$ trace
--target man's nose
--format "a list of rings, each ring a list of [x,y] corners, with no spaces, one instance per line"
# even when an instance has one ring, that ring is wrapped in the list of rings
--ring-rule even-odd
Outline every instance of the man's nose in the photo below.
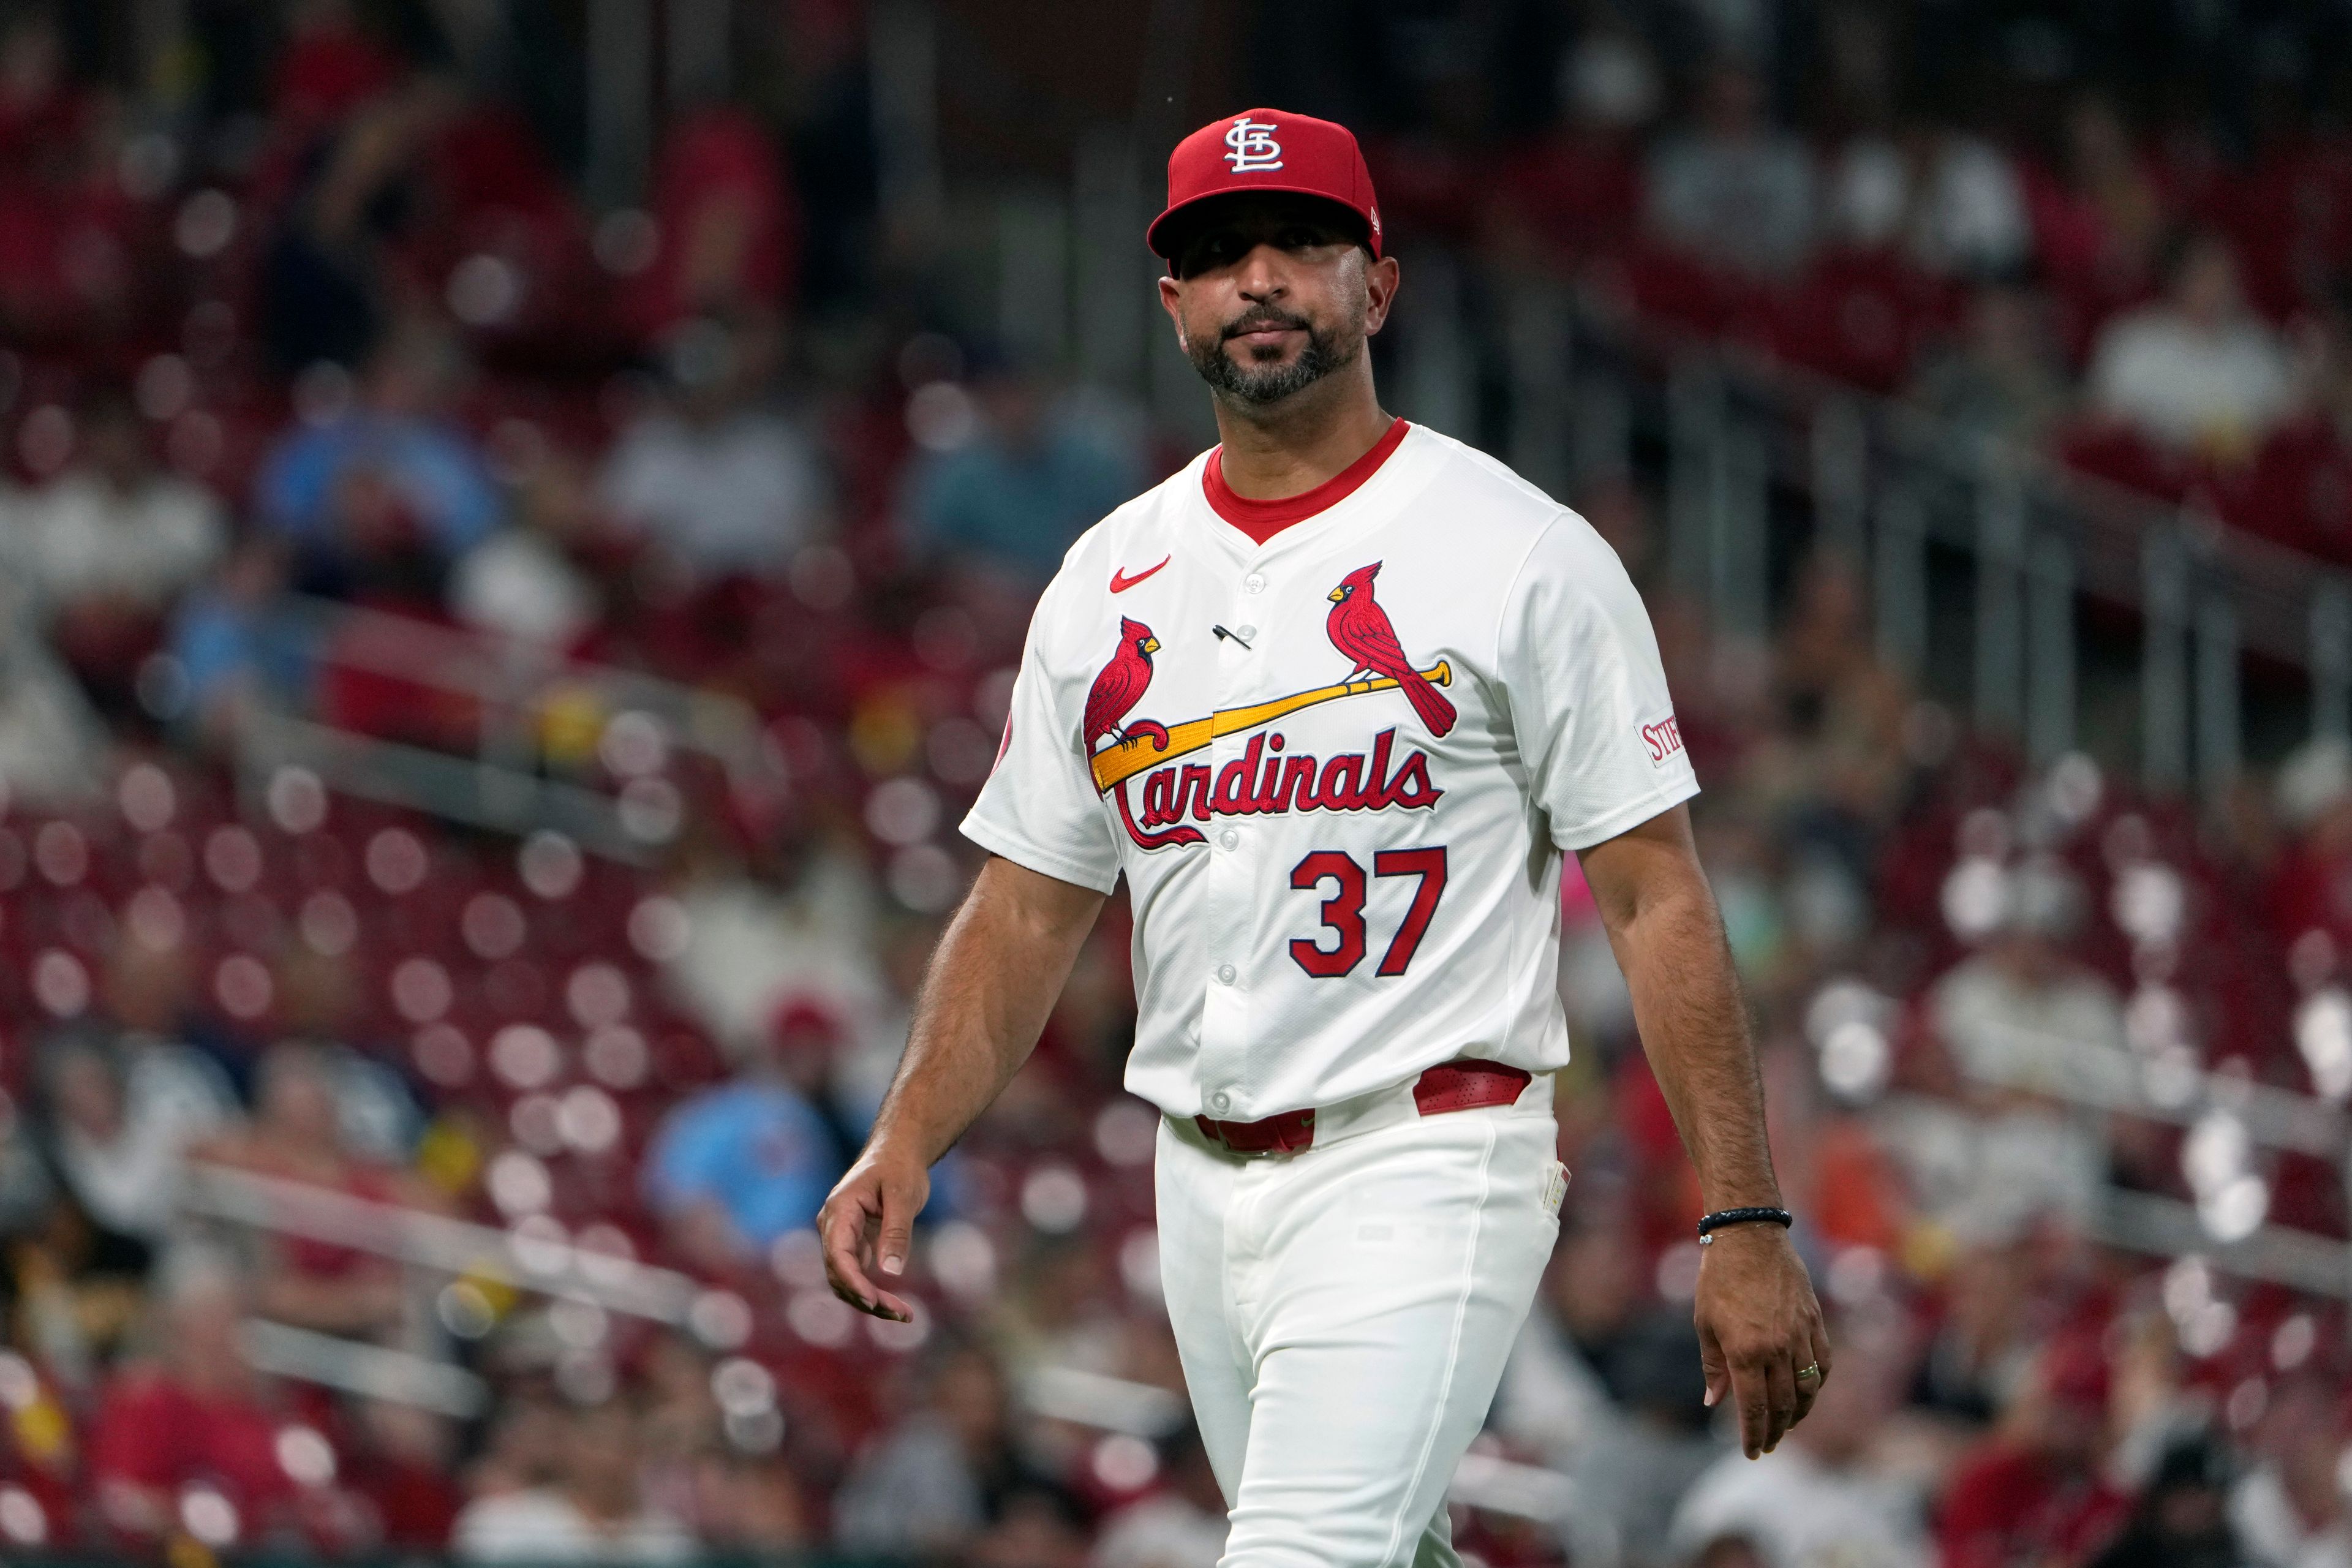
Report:
[[[1276,298],[1286,292],[1287,288],[1286,259],[1280,248],[1270,244],[1259,244],[1243,258],[1237,271],[1237,288],[1244,296],[1254,300]]]

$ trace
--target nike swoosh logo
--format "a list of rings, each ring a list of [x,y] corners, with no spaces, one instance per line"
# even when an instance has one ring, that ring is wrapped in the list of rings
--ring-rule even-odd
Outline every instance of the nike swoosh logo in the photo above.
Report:
[[[1109,586],[1109,591],[1114,594],[1121,593],[1138,584],[1166,566],[1172,558],[1172,554],[1154,565],[1132,576],[1127,575],[1122,569],[1115,569]]]

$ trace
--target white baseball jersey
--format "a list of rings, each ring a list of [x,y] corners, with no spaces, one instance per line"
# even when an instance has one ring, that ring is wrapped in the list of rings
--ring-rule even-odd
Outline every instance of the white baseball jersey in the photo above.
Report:
[[[1108,893],[1124,872],[1131,891],[1139,1021],[1126,1086],[1169,1114],[1245,1121],[1389,1088],[1453,1057],[1486,1058],[1541,1073],[1566,1063],[1570,1046],[1556,988],[1560,856],[1629,830],[1696,793],[1647,616],[1614,552],[1582,520],[1473,447],[1415,426],[1369,479],[1340,500],[1259,543],[1213,511],[1202,489],[1206,455],[1104,520],[1076,542],[1035,609],[999,762],[962,827],[981,846],[1038,872]]]

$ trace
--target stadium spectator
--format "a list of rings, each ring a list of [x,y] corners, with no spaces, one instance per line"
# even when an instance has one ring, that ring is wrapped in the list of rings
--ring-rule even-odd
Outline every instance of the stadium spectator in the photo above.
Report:
[[[79,1031],[55,1039],[45,1053],[44,1078],[54,1163],[65,1188],[100,1232],[143,1250],[162,1243],[171,1228],[183,1186],[182,1173],[191,1151],[230,1123],[234,1100],[216,1068],[183,1045],[154,1038],[111,1039]],[[183,972],[173,958],[142,958],[122,961],[160,976],[162,984]]]
[[[2113,103],[2093,93],[2077,100],[2067,113],[2058,169],[2029,165],[2028,181],[2036,259],[2064,307],[2069,353],[2079,354],[2108,314],[2141,300],[2158,281],[2159,253],[2173,217],[2158,177],[2133,143],[2132,132]]]
[[[567,1414],[561,1425],[556,1476],[551,1483],[480,1498],[459,1512],[451,1533],[452,1554],[465,1562],[551,1563],[598,1563],[657,1564],[692,1561],[700,1545],[680,1521],[647,1505],[638,1482],[637,1415],[626,1402],[618,1399]]]
[[[967,1562],[993,1528],[1011,1523],[1017,1532],[1036,1521],[1040,1501],[1049,1518],[1066,1510],[1066,1493],[1025,1462],[1014,1439],[1009,1397],[1001,1373],[986,1352],[971,1345],[944,1345],[932,1357],[920,1405],[864,1451],[835,1497],[835,1542],[845,1551],[944,1562]]]
[[[287,585],[289,546],[273,536],[255,532],[239,542],[212,580],[186,595],[170,628],[167,645],[173,684],[160,693],[159,710],[182,733],[199,744],[225,750],[251,711],[299,697],[309,679],[308,651],[299,629],[278,601]]]
[[[1624,1221],[1609,1217],[1604,1210],[1566,1229],[1505,1372],[1494,1420],[1495,1429],[1571,1478],[1597,1514],[1626,1542],[1663,1542],[1676,1499],[1724,1450],[1705,1429],[1704,1386],[1689,1356],[1696,1342],[1686,1318],[1661,1302],[1643,1277],[1640,1240]]]
[[[12,347],[73,356],[117,350],[155,281],[136,263],[144,212],[115,176],[120,121],[110,97],[78,78],[68,8],[41,2],[13,7],[0,25],[0,340]]]
[[[846,1162],[838,1135],[810,1092],[821,1087],[840,1032],[837,1020],[823,1008],[805,1004],[786,1009],[759,1058],[733,1081],[687,1100],[669,1112],[647,1150],[644,1179],[647,1199],[673,1227],[680,1247],[714,1268],[728,1269],[738,1259],[761,1258],[782,1236],[812,1226],[818,1208]]]
[[[457,1433],[448,1418],[417,1405],[382,1400],[364,1400],[353,1411],[350,1468],[352,1489],[373,1512],[372,1534],[394,1550],[436,1551],[446,1545],[463,1500],[454,1478]]]
[[[1840,1333],[1836,1370],[1808,1417],[1775,1450],[1752,1463],[1728,1453],[1691,1486],[1676,1510],[1671,1535],[1681,1555],[1695,1560],[1725,1537],[1748,1542],[1768,1568],[1805,1568],[1830,1562],[1881,1568],[1926,1568],[1935,1559],[1918,1489],[1874,1466],[1874,1448],[1901,1402],[1904,1380],[1901,1352],[1889,1339],[1901,1330],[1882,1324],[1870,1331]]]
[[[1888,1111],[1889,1142],[1923,1210],[1971,1241],[2007,1241],[2045,1218],[2077,1226],[2089,1219],[2105,1175],[2105,1152],[2097,1139],[2059,1107],[2070,1058],[2052,1053],[2049,1043],[2062,1038],[2100,1050],[2120,1050],[2125,1038],[2121,1005],[2105,979],[2068,957],[2065,946],[2082,923],[2084,895],[2079,880],[2055,858],[2040,857],[2010,872],[1999,931],[1984,948],[1948,972],[1927,993],[1925,1016],[1932,1037],[1922,1048],[1947,1051],[1973,1107],[1921,1097]]]
[[[1910,392],[1913,400],[1948,421],[1964,437],[1997,438],[2026,450],[2039,448],[2066,417],[2074,398],[2045,326],[2046,304],[2031,289],[1996,280],[1979,287],[1969,300],[1960,333],[1949,346],[1928,356]]]
[[[78,433],[76,458],[51,481],[12,502],[0,498],[0,536],[8,540],[5,553],[24,570],[55,645],[110,712],[128,711],[135,668],[160,636],[162,620],[180,595],[206,574],[226,547],[226,521],[218,499],[193,481],[159,472],[152,462],[143,419],[126,396],[105,392],[86,402]]]
[[[2040,1333],[2031,1238],[1965,1244],[1955,1257],[1941,1313],[1927,1336],[1910,1395],[1914,1407],[1977,1428],[1991,1421],[2005,1402],[2021,1361],[2028,1359]],[[1891,1146],[1903,1133],[1899,1125],[1889,1127],[1883,1142]]]
[[[2295,749],[2279,767],[2273,784],[2278,816],[2289,833],[2289,842],[2268,874],[2263,899],[2273,931],[2282,941],[2290,942],[2318,930],[2338,944],[2352,937],[2352,746],[2337,737],[2320,736]]]
[[[991,1347],[1002,1366],[1016,1383],[1058,1369],[1072,1369],[1104,1375],[1124,1375],[1134,1347],[1120,1290],[1117,1289],[1104,1249],[1094,1237],[1039,1238],[1020,1261],[1017,1287],[1008,1291],[993,1317]]]
[[[1553,258],[1576,259],[1607,253],[1633,238],[1642,216],[1643,187],[1640,134],[1657,111],[1663,90],[1654,62],[1638,37],[1615,27],[1590,27],[1561,61],[1560,89],[1566,110],[1558,127],[1518,150],[1502,170],[1498,195],[1486,215],[1491,242],[1508,249],[1521,237]]]
[[[553,1401],[542,1380],[522,1380],[509,1389],[486,1426],[479,1450],[465,1469],[466,1490],[477,1500],[497,1498],[551,1486],[559,1473],[564,1428],[569,1412]]]
[[[2292,415],[2273,431],[2243,473],[2229,475],[2217,494],[2221,514],[2231,526],[2336,566],[2352,564],[2352,301],[2332,299],[2290,321],[2289,335],[2294,352],[2298,405]]]
[[[710,105],[686,113],[670,129],[655,177],[653,258],[637,280],[635,305],[641,339],[654,342],[695,318],[747,319],[784,311],[795,296],[799,270],[800,216],[770,131],[740,107]]]
[[[2223,239],[2207,233],[2186,240],[2170,269],[2166,300],[2112,321],[2101,332],[2088,375],[2088,400],[2097,413],[2129,426],[2158,445],[2228,462],[2243,461],[2290,409],[2292,387],[2286,358],[2271,331],[2243,306],[2233,253]]]
[[[252,1370],[238,1334],[250,1301],[245,1282],[218,1255],[193,1252],[174,1258],[157,1305],[147,1360],[127,1364],[110,1379],[90,1429],[89,1462],[105,1523],[125,1543],[153,1543],[182,1526],[183,1506],[192,1487],[216,1495],[207,1531],[232,1540],[265,1541],[292,1526],[299,1490],[280,1457],[279,1436],[292,1417],[277,1389]]]
[[[1838,859],[1856,880],[1866,878],[1877,834],[1899,808],[1908,773],[1901,739],[1912,695],[1906,683],[1880,657],[1869,639],[1864,587],[1854,563],[1830,548],[1821,548],[1800,564],[1790,610],[1776,640],[1770,669],[1776,721],[1754,736],[1742,763],[1741,788],[1747,802],[1768,815],[1794,847],[1815,847]]]
[[[5,154],[10,169],[20,169],[76,135],[90,106],[70,76],[66,43],[53,6],[30,4],[12,10],[0,32],[0,154]]]
[[[672,329],[664,346],[661,390],[620,434],[599,480],[602,498],[619,521],[699,582],[739,574],[769,577],[782,571],[799,549],[829,531],[829,485],[814,446],[801,425],[770,401],[781,352],[780,329],[772,314],[742,313],[693,317]]]
[[[401,68],[362,26],[350,0],[299,0],[289,8],[286,43],[278,61],[271,93],[275,115],[291,126],[304,128],[334,122],[394,83]]]
[[[194,1152],[203,1162],[271,1181],[296,1184],[372,1203],[430,1207],[434,1200],[424,1184],[356,1149],[343,1124],[346,1104],[327,1053],[317,1046],[288,1042],[273,1047],[257,1072],[255,1116],[249,1127],[210,1142]],[[405,1303],[400,1269],[390,1261],[298,1234],[270,1235],[256,1287],[256,1305],[267,1317],[302,1328],[362,1336],[389,1333],[401,1323]]]
[[[1938,1036],[1969,1076],[1994,1084],[2014,1084],[2028,1070],[2039,1040],[2064,1038],[2113,1048],[2124,1042],[2121,1011],[2112,988],[2103,978],[2071,958],[2066,946],[2083,929],[2085,896],[2079,878],[2053,856],[2028,859],[2008,874],[1991,942],[1938,980],[1929,1000],[1930,1014]]]
[[[402,289],[396,249],[407,228],[420,219],[425,155],[457,106],[448,84],[421,77],[404,82],[385,82],[377,93],[364,79],[333,84],[332,98],[359,100],[347,114],[320,125],[296,123],[308,139],[279,226],[266,246],[259,268],[260,334],[279,371],[289,374],[325,363],[355,368],[380,353]],[[331,100],[316,106],[322,114],[333,112]]]
[[[2079,1337],[2056,1342],[2041,1355],[2033,1376],[2004,1410],[1992,1436],[1959,1462],[1942,1500],[1936,1529],[1945,1568],[1997,1568],[2011,1563],[2075,1558],[2096,1550],[2115,1534],[2127,1514],[2130,1501],[2107,1484],[2101,1468],[2109,1447],[2110,1372],[2097,1342]]]
[[[977,418],[941,425],[930,434],[936,451],[913,475],[910,510],[919,548],[944,565],[1001,574],[1034,587],[1047,579],[1076,536],[1136,491],[1141,466],[1131,445],[1111,421],[1093,416],[1076,401],[1055,398],[1034,370],[998,357],[982,354],[969,395]]]
[[[939,933],[937,921],[914,918],[886,923],[879,935],[877,971],[882,989],[873,1004],[854,1013],[849,1039],[835,1067],[831,1080],[832,1099],[845,1131],[861,1145],[905,1052],[915,1000]]]
[[[2167,1448],[2132,1517],[2114,1542],[2089,1559],[2089,1568],[2238,1568],[2247,1561],[2233,1538],[2227,1514],[2229,1483],[2224,1458],[2215,1444],[2201,1436]]]
[[[1691,128],[1660,141],[1648,170],[1649,226],[1660,238],[1724,273],[1756,279],[1783,279],[1796,275],[1811,254],[1815,242],[1816,174],[1811,155],[1801,141],[1776,128],[1769,119],[1765,84],[1753,70],[1739,63],[1723,60],[1704,73]]]
[[[476,630],[551,653],[567,652],[593,630],[602,617],[603,593],[593,574],[574,560],[572,552],[592,547],[598,521],[581,465],[570,452],[544,452],[517,484],[512,520],[463,556],[447,584],[449,608],[456,619]]]
[[[404,587],[399,575],[413,555],[432,565],[445,565],[488,537],[502,516],[503,503],[474,445],[446,416],[458,366],[453,344],[426,328],[413,325],[392,336],[368,359],[357,405],[340,410],[328,404],[271,453],[256,480],[255,498],[262,522],[293,547],[295,584],[312,591],[348,595],[377,586]]]
[[[1948,126],[1922,121],[1906,125],[1897,136],[1859,136],[1842,148],[1827,183],[1831,228],[1836,237],[1861,248],[1895,250],[1930,273],[1962,278],[2011,277],[2029,260],[2032,240],[2022,183],[2010,160],[1996,145]]]
[[[797,997],[813,1001],[841,1017],[854,1017],[873,1006],[884,990],[871,940],[883,894],[853,843],[788,822],[746,856],[732,856],[689,843],[675,893],[686,916],[687,942],[667,963],[664,983],[730,1056],[741,1059],[764,1047],[781,1010]]]
[[[16,1113],[12,1103],[5,1117],[0,1117],[0,1238],[21,1237],[32,1231],[46,1216],[56,1196],[56,1185],[31,1131],[29,1120]]]
[[[2340,1472],[2344,1436],[2339,1389],[2334,1379],[2304,1373],[2273,1384],[2248,1466],[2231,1489],[2228,1509],[2229,1522],[2247,1558],[2261,1568],[2342,1568],[2352,1562],[2352,1510]]]
[[[42,633],[42,617],[31,602],[26,584],[0,582],[0,786],[28,805],[62,810],[86,805],[92,795],[108,735],[107,725]]]
[[[1228,1537],[1227,1506],[1195,1427],[1188,1426],[1160,1445],[1163,1482],[1144,1497],[1108,1515],[1089,1558],[1089,1568],[1216,1568]]]

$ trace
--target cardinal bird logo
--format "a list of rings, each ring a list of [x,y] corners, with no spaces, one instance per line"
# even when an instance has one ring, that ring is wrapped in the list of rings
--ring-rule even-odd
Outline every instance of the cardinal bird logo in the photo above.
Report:
[[[1127,717],[1146,692],[1154,676],[1151,656],[1161,647],[1150,626],[1130,617],[1121,617],[1118,648],[1090,686],[1083,715],[1084,743],[1089,754],[1098,759],[1145,739],[1155,752],[1165,752],[1171,742],[1168,727],[1154,721]],[[1107,790],[1133,841],[1145,849],[1204,843],[1204,834],[1187,824],[1157,832],[1147,831],[1137,823],[1128,795],[1128,783],[1124,777]],[[1109,747],[1098,745],[1108,737],[1113,742]]]
[[[1121,618],[1118,650],[1097,675],[1089,690],[1083,715],[1084,742],[1090,754],[1107,735],[1123,746],[1139,736],[1152,736],[1162,749],[1168,742],[1165,728],[1146,719],[1129,725],[1123,722],[1148,689],[1154,674],[1151,657],[1161,646],[1148,626],[1135,619]]]
[[[1327,619],[1327,633],[1333,646],[1352,661],[1353,671],[1390,678],[1402,689],[1433,738],[1445,736],[1456,722],[1456,709],[1407,658],[1388,615],[1374,598],[1373,582],[1382,563],[1376,562],[1348,574],[1328,596],[1334,605]]]

